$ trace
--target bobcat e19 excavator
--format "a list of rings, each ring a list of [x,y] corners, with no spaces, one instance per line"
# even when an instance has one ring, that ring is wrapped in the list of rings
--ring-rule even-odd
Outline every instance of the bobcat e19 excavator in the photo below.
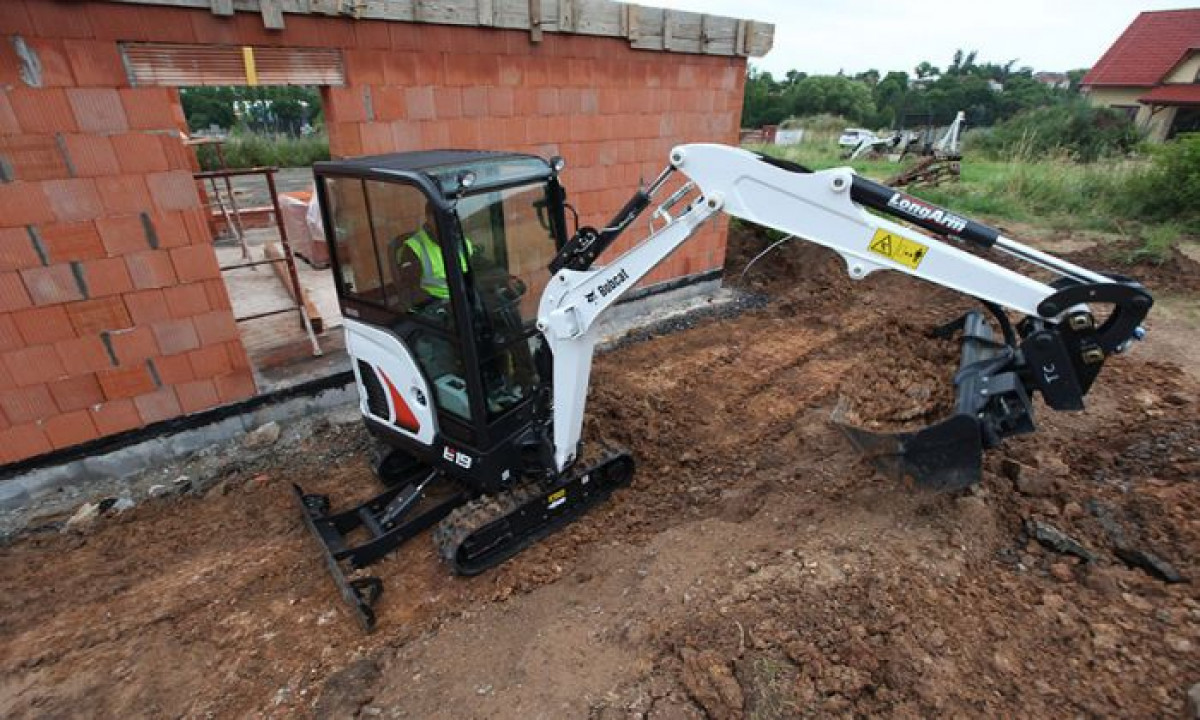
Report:
[[[572,520],[631,480],[635,465],[627,452],[611,451],[582,460],[581,433],[599,317],[720,211],[825,246],[840,255],[855,280],[882,269],[902,272],[980,299],[987,314],[975,310],[938,330],[963,336],[954,415],[921,431],[885,435],[845,426],[849,439],[889,473],[938,489],[963,488],[980,479],[982,450],[1033,428],[1032,393],[1056,410],[1078,410],[1107,357],[1138,340],[1153,298],[1134,280],[1085,269],[1014,241],[996,230],[839,168],[813,172],[800,165],[721,145],[693,144],[673,148],[669,165],[651,185],[638,190],[605,228],[567,227],[570,206],[558,177],[564,161],[528,155],[477,151],[420,151],[318,163],[314,170],[363,417],[382,449],[372,463],[386,490],[357,507],[333,513],[328,498],[295,488],[307,524],[321,544],[331,575],[365,630],[373,628],[381,581],[358,572],[430,526],[438,553],[459,574],[472,575],[495,565]],[[687,180],[652,213],[658,229],[605,266],[595,261],[650,206],[675,172]],[[1047,283],[985,259],[993,251],[1041,269]]]

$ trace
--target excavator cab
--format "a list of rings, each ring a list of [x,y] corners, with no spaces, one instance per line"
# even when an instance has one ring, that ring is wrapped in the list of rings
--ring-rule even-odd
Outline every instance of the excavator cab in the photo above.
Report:
[[[311,532],[319,539],[336,583],[366,629],[374,625],[373,605],[382,587],[376,578],[351,577],[352,571],[369,565],[479,494],[497,492],[520,481],[541,445],[536,418],[547,413],[551,361],[536,323],[539,299],[551,276],[548,266],[565,241],[564,193],[556,175],[562,163],[524,154],[447,150],[402,153],[316,163],[314,173],[351,363],[366,426],[379,441],[373,467],[387,489],[359,506],[332,513],[328,497],[295,489]]]
[[[512,435],[528,429],[538,389],[544,384],[543,338],[536,328],[537,303],[550,277],[547,267],[565,238],[562,194],[554,164],[536,156],[475,151],[431,151],[318,163],[314,168],[352,364],[367,425],[385,443],[425,466],[436,467],[484,490],[494,490],[517,478],[521,470]]]

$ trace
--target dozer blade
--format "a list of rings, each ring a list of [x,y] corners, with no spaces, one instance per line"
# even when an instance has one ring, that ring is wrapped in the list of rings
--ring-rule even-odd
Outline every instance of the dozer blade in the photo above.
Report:
[[[841,421],[836,412],[833,422],[846,436],[856,448],[882,472],[892,478],[912,483],[919,487],[940,491],[963,489],[977,482],[981,478],[983,448],[979,422],[967,415],[955,415],[943,421],[918,431],[891,433],[876,433]]]

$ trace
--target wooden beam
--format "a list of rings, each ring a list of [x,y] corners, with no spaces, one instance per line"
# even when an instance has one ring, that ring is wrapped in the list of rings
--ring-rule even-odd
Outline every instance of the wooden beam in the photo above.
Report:
[[[279,0],[260,0],[260,10],[265,28],[273,30],[283,30],[285,27],[282,8]]]
[[[747,21],[753,29],[748,38],[746,53],[747,56],[760,57],[764,56],[773,48],[774,26],[770,24],[751,20]]]
[[[558,0],[559,11],[558,16],[558,26],[557,28],[559,32],[573,32],[577,29],[578,17],[575,0]]]
[[[493,5],[493,0],[478,0],[478,19],[479,25],[486,27],[490,27],[495,25],[495,21]]]
[[[314,13],[319,13],[331,16],[338,16],[342,14],[342,0],[310,0],[310,10]]]
[[[538,43],[542,42],[543,28],[543,17],[541,0],[529,0],[529,25],[531,42]]]
[[[214,15],[223,16],[232,16],[234,13],[233,0],[211,0],[211,11]]]
[[[640,9],[638,5],[632,4],[624,6],[624,34],[631,44],[636,44],[640,39],[639,13]]]

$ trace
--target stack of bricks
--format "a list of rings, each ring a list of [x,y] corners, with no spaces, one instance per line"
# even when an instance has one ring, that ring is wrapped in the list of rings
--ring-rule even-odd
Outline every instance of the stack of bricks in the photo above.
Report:
[[[11,462],[251,396],[255,390],[205,222],[205,212],[192,177],[194,159],[181,140],[182,119],[177,93],[169,88],[129,88],[116,41],[128,32],[103,4],[5,1],[0,17],[0,260],[0,463]]]

